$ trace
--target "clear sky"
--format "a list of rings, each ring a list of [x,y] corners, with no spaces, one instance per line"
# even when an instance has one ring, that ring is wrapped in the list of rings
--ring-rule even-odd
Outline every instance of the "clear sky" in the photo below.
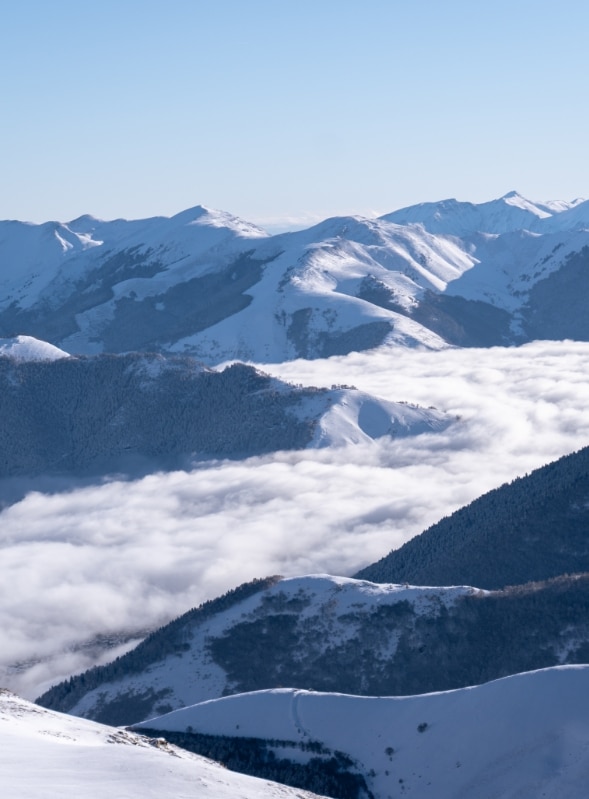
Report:
[[[199,203],[228,211],[267,226],[309,223],[331,215],[384,213],[413,203],[450,197],[480,202],[516,189],[531,199],[569,199],[589,196],[589,47],[589,2],[582,0],[321,0],[0,0],[0,99],[1,103],[0,218],[66,221],[87,212],[103,218],[169,215]]]

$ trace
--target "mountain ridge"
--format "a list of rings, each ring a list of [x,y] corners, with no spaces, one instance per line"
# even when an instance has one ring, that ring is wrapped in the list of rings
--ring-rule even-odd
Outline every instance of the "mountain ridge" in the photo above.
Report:
[[[550,799],[578,799],[586,786],[586,750],[589,739],[586,725],[589,667],[581,666],[541,670],[509,677],[469,689],[408,697],[360,697],[285,689],[237,695],[199,704],[141,724],[132,728],[167,737],[197,751],[203,734],[238,749],[247,736],[299,763],[305,756],[305,747],[316,743],[316,751],[340,752],[348,758],[349,773],[362,775],[369,795],[381,799],[394,795],[433,795],[442,799],[471,796],[503,798],[540,795]],[[359,785],[352,797],[366,796]]]
[[[334,386],[330,389],[305,388],[285,383],[244,364],[235,363],[216,371],[189,357],[140,353],[121,355],[73,356],[44,342],[23,336],[0,341],[0,410],[3,418],[0,478],[54,473],[79,475],[125,471],[124,463],[144,462],[154,468],[181,468],[197,461],[215,458],[242,458],[279,450],[338,446],[375,440],[383,436],[395,437],[441,431],[456,421],[440,411],[379,399],[350,387]]]
[[[585,269],[556,291],[550,289],[551,306],[536,285],[568,268],[569,261],[589,251],[589,202],[533,203],[512,192],[502,198],[478,205],[450,200],[413,206],[373,220],[355,216],[327,219],[305,230],[272,235],[227,213],[197,206],[170,217],[106,222],[83,216],[66,224],[0,222],[0,259],[5,266],[0,288],[5,296],[0,306],[0,336],[32,335],[75,354],[160,350],[193,355],[211,364],[237,358],[265,362],[303,357],[314,358],[373,348],[388,342],[431,348],[518,343],[545,336],[589,338],[587,326],[571,328],[568,307],[584,284]],[[558,327],[549,321],[556,314]]]
[[[222,696],[287,685],[293,688],[362,695],[405,695],[458,688],[537,668],[585,661],[589,652],[589,574],[582,574],[496,591],[486,591],[468,586],[437,587],[379,584],[327,575],[311,575],[287,579],[274,577],[252,582],[187,613],[150,635],[142,644],[116,660],[58,684],[36,700],[43,706],[113,724],[128,724],[192,704]]]

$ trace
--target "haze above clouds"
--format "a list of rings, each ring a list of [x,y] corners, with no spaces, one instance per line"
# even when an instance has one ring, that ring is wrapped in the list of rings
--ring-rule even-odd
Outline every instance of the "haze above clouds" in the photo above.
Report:
[[[49,494],[31,493],[0,514],[3,579],[0,589],[0,682],[32,697],[56,680],[124,650],[125,644],[106,653],[100,636],[130,634],[156,626],[200,603],[257,576],[322,572],[351,574],[487,490],[589,443],[588,384],[589,343],[537,342],[520,348],[423,352],[395,347],[318,361],[297,361],[263,368],[291,381],[319,385],[345,382],[388,399],[433,405],[460,418],[445,432],[352,447],[284,453],[244,461],[206,464],[192,471],[150,475],[134,481],[117,480]]]

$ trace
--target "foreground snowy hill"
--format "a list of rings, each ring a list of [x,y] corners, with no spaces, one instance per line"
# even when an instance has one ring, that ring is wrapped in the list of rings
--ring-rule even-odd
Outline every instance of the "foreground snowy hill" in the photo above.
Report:
[[[450,344],[476,346],[521,342],[537,338],[589,338],[589,327],[580,298],[586,296],[589,252],[589,202],[532,203],[514,192],[480,206],[451,200],[414,206],[376,219],[349,217],[328,219],[307,230],[272,236],[226,213],[197,206],[170,218],[105,222],[85,216],[67,223],[32,224],[0,222],[0,335],[30,334],[76,354],[165,350],[192,354],[211,364],[237,358],[263,362],[322,357],[373,348],[385,341],[438,348]]]
[[[52,688],[37,701],[44,706],[114,724],[129,724],[170,710],[228,694],[283,686],[368,695],[406,694],[460,687],[531,669],[565,663],[585,662],[589,648],[589,574],[490,593],[469,587],[438,588],[384,585],[322,575],[287,579],[272,578],[249,583],[184,615],[157,631],[128,654]]]
[[[0,376],[2,424],[2,454],[0,458],[0,477],[57,473],[99,473],[117,469],[157,469],[181,466],[195,460],[214,457],[241,457],[278,450],[341,445],[391,436],[413,435],[445,429],[452,419],[439,411],[379,399],[349,388],[317,389],[290,386],[242,364],[234,364],[220,372],[205,367],[191,358],[148,354],[72,357],[44,342],[21,336],[17,341],[0,339]]]
[[[216,764],[161,741],[156,741],[128,732],[44,710],[6,691],[0,690],[0,745],[2,752],[0,779],[4,799],[62,799],[67,796],[83,799],[121,799],[128,797],[148,799],[200,797],[204,799],[233,799],[237,796],[247,799],[297,799],[312,796],[305,792],[230,772]]]
[[[228,738],[234,751],[243,748],[244,757],[254,751],[248,737],[268,741],[261,752],[258,748],[258,773],[264,773],[265,761],[280,758],[307,763],[312,757],[311,744],[326,757],[338,751],[348,757],[350,774],[359,772],[375,799],[390,799],[400,796],[443,799],[514,799],[518,797],[544,797],[548,799],[578,799],[586,794],[589,771],[589,666],[548,669],[522,674],[476,687],[451,692],[401,698],[365,697],[315,693],[285,689],[240,695],[199,704],[136,726],[138,730],[146,729],[197,750],[222,751]]]

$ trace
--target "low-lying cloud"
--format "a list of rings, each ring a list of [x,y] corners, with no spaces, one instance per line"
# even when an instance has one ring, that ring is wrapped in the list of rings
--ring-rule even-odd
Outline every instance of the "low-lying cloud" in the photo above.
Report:
[[[460,418],[445,432],[352,447],[278,454],[236,462],[210,463],[192,471],[150,475],[134,481],[117,480],[47,493],[31,492],[1,513],[2,578],[0,593],[0,681],[31,697],[61,678],[120,652],[143,632],[244,581],[271,574],[293,575],[312,572],[353,573],[487,490],[589,443],[589,344],[539,342],[516,349],[412,351],[396,348],[311,362],[301,361],[262,368],[286,379],[312,385],[348,383],[385,398],[435,406]]]

